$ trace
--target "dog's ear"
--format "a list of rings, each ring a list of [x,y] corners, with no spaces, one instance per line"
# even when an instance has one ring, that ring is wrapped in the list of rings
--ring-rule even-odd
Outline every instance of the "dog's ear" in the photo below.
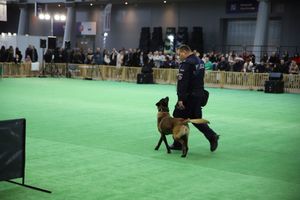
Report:
[[[164,99],[168,102],[169,101],[169,97],[168,96]]]
[[[159,102],[154,105],[159,106]]]

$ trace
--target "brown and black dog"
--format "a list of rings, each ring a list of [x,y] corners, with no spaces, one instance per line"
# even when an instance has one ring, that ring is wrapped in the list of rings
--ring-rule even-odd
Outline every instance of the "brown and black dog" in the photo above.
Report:
[[[204,119],[192,119],[174,118],[170,116],[169,111],[168,105],[169,99],[168,97],[164,98],[163,98],[158,102],[156,104],[158,110],[157,119],[157,126],[159,131],[161,135],[160,139],[156,147],[155,146],[155,150],[158,150],[163,140],[167,149],[167,153],[171,153],[170,147],[169,146],[167,142],[166,135],[172,134],[174,140],[175,140],[179,141],[182,145],[182,153],[181,157],[186,157],[188,150],[188,142],[189,128],[188,124],[189,122],[199,124],[204,123],[208,123],[210,122]]]

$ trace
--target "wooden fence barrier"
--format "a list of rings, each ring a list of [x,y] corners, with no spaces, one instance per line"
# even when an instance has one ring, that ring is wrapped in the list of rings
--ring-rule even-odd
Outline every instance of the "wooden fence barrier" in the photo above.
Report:
[[[69,72],[73,78],[91,78],[97,80],[110,80],[114,81],[137,82],[137,74],[141,73],[141,68],[137,67],[126,67],[116,68],[115,66],[99,65],[76,64],[56,63],[46,63],[44,70],[45,75],[50,76],[65,77]],[[204,80],[207,87],[229,88],[238,89],[259,90],[264,89],[265,81],[269,79],[269,73],[251,73],[235,72],[213,71],[206,71]],[[39,72],[31,71],[31,64],[23,63],[19,64],[11,63],[0,63],[0,76],[7,77],[27,77],[36,76],[42,73],[42,68]],[[153,78],[155,83],[164,84],[176,84],[177,80],[176,76],[179,69],[165,69],[153,68]],[[288,74],[284,74],[283,79],[285,88],[285,92],[292,93],[300,93],[300,75]]]

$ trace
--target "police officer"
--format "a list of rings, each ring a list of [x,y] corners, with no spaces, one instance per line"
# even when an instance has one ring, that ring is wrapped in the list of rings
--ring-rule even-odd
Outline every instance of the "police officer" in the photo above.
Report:
[[[205,102],[204,91],[204,75],[205,73],[204,62],[199,58],[193,54],[189,46],[183,45],[178,48],[177,52],[181,61],[182,61],[179,68],[179,72],[177,76],[177,91],[178,101],[173,112],[173,117],[178,118],[189,118],[193,119],[198,118],[202,118],[202,110],[201,106],[204,100]],[[218,142],[219,136],[206,124],[192,124],[201,132],[202,132],[207,139],[210,143],[210,149],[212,152],[216,150],[218,146]],[[176,150],[181,150],[181,144],[175,141],[169,148]]]

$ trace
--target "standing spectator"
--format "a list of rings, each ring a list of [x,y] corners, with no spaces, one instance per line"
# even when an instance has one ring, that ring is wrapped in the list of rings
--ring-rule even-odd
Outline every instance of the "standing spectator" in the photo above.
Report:
[[[289,58],[289,54],[288,51],[285,51],[282,56],[282,59],[286,62],[288,62]]]
[[[64,63],[68,62],[68,56],[69,58],[68,54],[68,51],[71,51],[69,49],[61,48],[60,49],[61,62]]]
[[[114,47],[112,50],[112,52],[110,56],[110,65],[116,66],[117,58],[117,53],[118,53]]]
[[[124,57],[124,53],[121,49],[119,52],[115,52],[117,53],[116,66],[116,76],[118,77],[116,77],[119,82],[121,79],[121,75],[122,71],[121,66],[123,65]]]
[[[18,47],[16,47],[15,51],[15,55],[14,62],[17,63],[21,63],[22,59],[22,54]]]
[[[0,62],[5,62],[6,60],[6,51],[5,46],[1,46],[0,55]]]
[[[54,54],[53,52],[54,58],[53,59],[54,63],[61,63],[61,57],[58,55],[60,54],[59,51],[59,47],[58,47],[54,49]]]
[[[228,62],[223,55],[221,58],[221,61],[218,63],[216,68],[218,69],[216,70],[223,71],[229,71],[230,70],[230,66]]]
[[[44,59],[46,63],[51,63],[52,59],[52,53],[50,49],[47,49],[45,55],[44,54]]]
[[[243,68],[244,64],[244,62],[243,58],[242,58],[238,56],[235,57],[235,62],[233,66],[233,71],[237,72],[241,72]]]
[[[25,57],[28,61],[28,56],[29,56],[31,61],[32,61],[33,51],[32,47],[30,44],[26,49],[25,53]]]
[[[129,51],[127,50],[125,50],[124,57],[124,66],[129,66]]]
[[[128,51],[127,55],[125,56],[124,57],[125,62],[125,66],[133,66],[133,50],[130,48]]]
[[[166,60],[161,67],[164,68],[171,68],[172,63],[169,57],[170,56],[166,56]]]
[[[132,61],[132,66],[136,67],[139,66],[139,54],[140,50],[134,49],[133,48]]]
[[[298,53],[295,53],[293,60],[297,63],[295,64],[298,64],[299,66],[300,62],[300,57]]]
[[[249,55],[250,58],[252,63],[255,64],[256,62],[256,57],[254,53],[250,52]]]
[[[210,57],[208,56],[207,55],[204,59],[205,70],[212,70],[213,69],[213,65],[211,61],[210,62]]]
[[[147,56],[148,56],[148,60],[150,61],[153,60],[153,53],[150,51]]]
[[[281,62],[280,61],[278,54],[276,52],[272,52],[272,53],[268,61],[273,67],[276,63],[277,64]]]
[[[157,51],[155,51],[153,57],[154,64],[156,68],[160,68],[160,59],[159,52]]]
[[[273,69],[274,65],[267,62],[266,65],[266,72],[269,73],[273,72]]]
[[[288,74],[289,72],[289,67],[288,62],[285,61],[283,57],[280,61],[280,64],[278,64],[278,68],[279,68],[281,73]]]
[[[177,61],[176,56],[176,54],[172,56],[171,64],[171,68],[178,68],[179,66],[179,61]]]
[[[140,60],[139,65],[141,67],[142,67],[146,64],[148,63],[148,57],[146,53],[142,51],[141,50],[139,57],[139,62]]]
[[[289,67],[289,73],[292,74],[299,74],[299,68],[295,60],[292,60],[292,61]]]
[[[163,66],[165,61],[166,61],[166,57],[162,51],[159,51],[159,56],[160,66]]]
[[[37,51],[34,46],[30,45],[29,45],[26,50],[25,53],[25,57],[28,61],[28,56],[30,57],[30,61],[32,62],[36,62],[38,60],[38,56]]]
[[[103,54],[101,53],[101,49],[100,48],[96,48],[96,51],[93,57],[94,61],[94,63],[98,65],[102,65],[103,63]]]
[[[214,64],[215,63],[217,62],[217,58],[215,52],[213,51],[209,53],[209,58],[210,62]]]
[[[78,64],[82,64],[83,62],[81,61],[85,59],[82,58],[82,54],[80,50],[80,48],[79,50],[78,48],[74,50],[73,57],[73,63]]]
[[[6,62],[14,62],[14,50],[12,46],[11,46],[6,50],[7,52],[6,53],[7,57],[6,58]]]
[[[84,49],[81,47],[79,50],[80,58],[80,60],[81,58],[80,63],[84,63],[85,61],[85,56]]]
[[[285,63],[284,59],[280,59],[280,63],[275,64],[273,70],[273,72],[284,73],[285,70],[286,72],[286,67],[288,69],[287,65]]]
[[[32,62],[37,62],[38,60],[38,54],[36,49],[35,46],[32,46],[33,50],[33,53]]]
[[[93,62],[93,56],[94,56],[93,52],[89,47],[88,49],[87,54],[85,58],[85,64],[92,64]]]
[[[261,58],[261,60],[260,64],[256,65],[255,70],[256,73],[265,73],[266,71],[266,65],[263,58],[262,60]]]
[[[248,57],[246,60],[246,61],[243,66],[242,72],[250,72],[254,71],[253,64],[250,58]]]
[[[261,59],[265,62],[263,63],[267,63],[268,61],[268,53],[264,53]]]
[[[124,53],[121,49],[118,53],[116,50],[116,56],[117,54],[116,59],[116,67],[119,68],[123,65]]]
[[[108,50],[105,51],[104,60],[104,64],[106,65],[110,65],[111,63],[110,55]]]

